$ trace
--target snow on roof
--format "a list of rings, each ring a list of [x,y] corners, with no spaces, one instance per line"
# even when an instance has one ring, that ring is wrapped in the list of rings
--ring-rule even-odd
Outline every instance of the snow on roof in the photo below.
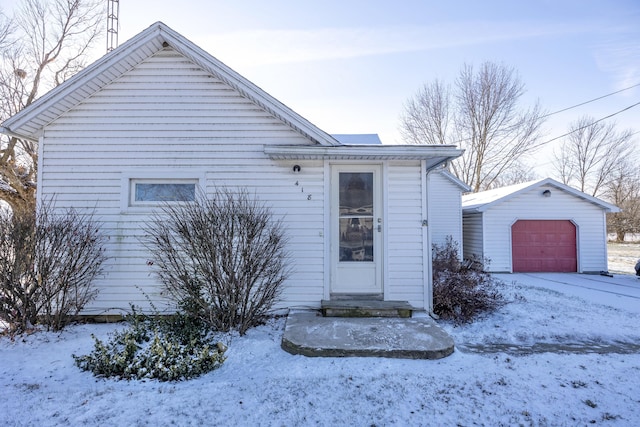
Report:
[[[474,209],[499,200],[507,196],[518,192],[530,186],[539,181],[531,181],[514,185],[498,188],[491,190],[463,195],[462,198],[462,205],[463,209]]]
[[[342,144],[349,145],[378,145],[382,144],[378,134],[332,134],[331,136],[337,140]]]
[[[583,199],[604,209],[608,212],[618,212],[621,210],[614,205],[608,203],[554,180],[550,178],[536,180],[522,183],[481,192],[464,195],[462,197],[462,207],[463,211],[469,212],[473,211],[478,212],[482,212],[493,206],[509,199],[523,192],[528,191],[546,185],[550,185],[558,189],[567,193]]]

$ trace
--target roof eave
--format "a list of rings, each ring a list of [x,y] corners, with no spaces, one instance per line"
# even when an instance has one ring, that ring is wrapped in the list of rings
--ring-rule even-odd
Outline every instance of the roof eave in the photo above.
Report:
[[[446,168],[439,172],[445,177],[445,178],[460,188],[462,192],[467,192],[471,191],[471,187],[454,175],[448,170]]]
[[[462,207],[462,212],[465,213],[479,213],[484,212],[483,206],[472,206],[470,207]]]
[[[26,126],[29,122],[36,121],[61,98],[80,89],[93,78],[97,77],[110,67],[116,64],[123,58],[129,55],[142,46],[158,38],[161,28],[156,22],[146,30],[129,40],[115,50],[108,53],[100,58],[65,82],[44,94],[28,106],[3,122],[3,126],[17,132],[25,134],[21,129]],[[40,130],[52,120],[41,120],[39,124],[32,125]],[[30,132],[31,138],[37,138],[39,132]],[[65,112],[63,111],[55,116],[58,117]],[[157,41],[161,49],[161,40]]]
[[[10,137],[15,138],[27,140],[33,142],[38,142],[38,138],[17,133],[13,131],[9,128],[4,126],[0,126],[0,133],[4,134]]]
[[[454,159],[462,155],[463,151],[451,146],[393,146],[389,145],[321,147],[317,146],[264,146],[264,151],[272,160],[316,160],[320,159],[337,160],[427,160],[427,169],[431,169],[441,164]]]
[[[579,198],[585,201],[593,204],[604,210],[608,213],[614,213],[622,211],[616,206],[611,204],[573,188],[565,184],[559,182],[551,178],[545,178],[531,183],[531,185],[524,187],[495,199],[485,203],[472,205],[468,208],[462,207],[464,212],[465,210],[477,212],[483,212],[496,205],[511,199],[523,193],[536,189],[545,185],[549,185],[559,190]]]

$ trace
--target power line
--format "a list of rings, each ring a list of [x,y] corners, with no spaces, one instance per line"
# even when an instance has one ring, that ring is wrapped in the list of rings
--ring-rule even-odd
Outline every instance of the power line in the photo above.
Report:
[[[605,120],[615,116],[636,106],[640,105],[640,101],[636,103],[631,105],[623,109],[613,113],[609,115],[596,120],[586,125],[576,129],[574,129],[564,134],[541,143],[537,144],[535,148],[538,148],[542,146],[550,143],[559,139],[567,136],[575,132],[582,130],[591,126],[597,123]]]
[[[585,105],[599,100],[608,97],[636,87],[640,86],[640,83],[633,85],[619,90],[587,101],[556,111],[545,115],[540,118],[545,118],[565,111]]]
[[[636,103],[631,105],[609,115],[596,120],[587,125],[570,131],[564,134],[547,141],[541,143],[536,145],[535,148],[537,148],[569,135],[573,133],[586,128],[601,121],[608,119],[628,110],[639,105],[640,105],[640,101]],[[456,145],[459,143],[472,140],[472,138],[470,137],[451,142],[451,144]],[[574,108],[575,106],[558,111],[564,111],[571,108]],[[633,136],[640,131],[632,133]],[[631,87],[640,86],[640,84],[635,85]],[[588,101],[585,103],[591,102],[593,101]],[[550,113],[555,115],[557,113]],[[611,94],[607,95],[604,96],[613,95]]]
[[[640,82],[633,85],[608,94],[600,96],[584,102],[541,116],[540,118],[544,118],[587,104],[631,89],[640,86]],[[640,104],[639,102],[600,119],[596,120],[589,125],[576,129],[545,142],[538,144],[536,148],[547,144],[575,132],[583,129],[589,126],[612,117],[636,106]],[[450,143],[456,145],[460,143],[472,140],[472,138],[465,138]]]

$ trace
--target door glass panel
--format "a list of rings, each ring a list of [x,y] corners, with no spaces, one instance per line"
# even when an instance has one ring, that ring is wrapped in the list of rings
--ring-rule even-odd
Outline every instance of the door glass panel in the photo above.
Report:
[[[339,260],[346,262],[374,262],[373,239],[374,224],[373,213],[373,172],[359,173],[341,173],[339,175],[339,202],[340,206],[339,219],[340,247]]]

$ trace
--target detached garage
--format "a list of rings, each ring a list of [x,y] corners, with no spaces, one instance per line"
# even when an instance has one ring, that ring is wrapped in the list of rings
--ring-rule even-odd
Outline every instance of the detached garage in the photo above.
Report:
[[[607,271],[606,224],[606,213],[620,211],[617,207],[551,179],[539,180],[483,192],[462,196],[463,222],[463,249],[465,258],[478,257],[489,260],[485,270],[493,272],[574,272],[587,273]]]

